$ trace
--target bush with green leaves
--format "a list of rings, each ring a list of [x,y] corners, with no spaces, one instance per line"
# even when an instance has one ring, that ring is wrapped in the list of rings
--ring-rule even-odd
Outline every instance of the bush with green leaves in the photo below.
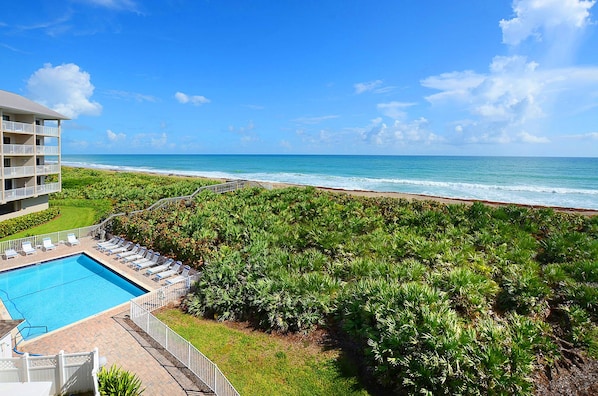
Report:
[[[0,222],[0,238],[4,238],[6,236],[11,235],[45,223],[59,216],[61,210],[57,207],[51,207],[45,210],[10,219]]]
[[[445,205],[437,202],[358,197],[321,191],[311,187],[268,190],[251,188],[225,194],[203,193],[186,205],[176,204],[114,220],[114,232],[184,261],[200,271],[200,281],[184,303],[189,313],[225,320],[249,321],[264,331],[309,331],[317,326],[338,329],[364,357],[371,377],[389,389],[441,393],[445,388],[457,393],[531,394],[531,373],[560,359],[558,344],[563,339],[590,353],[595,346],[598,298],[596,291],[598,218],[515,206]],[[554,312],[564,312],[565,320],[543,321]],[[481,370],[482,382],[475,379],[475,370]]]
[[[134,374],[115,365],[112,365],[108,370],[104,367],[101,368],[97,375],[100,395],[105,396],[136,396],[141,395],[144,391],[141,380]]]

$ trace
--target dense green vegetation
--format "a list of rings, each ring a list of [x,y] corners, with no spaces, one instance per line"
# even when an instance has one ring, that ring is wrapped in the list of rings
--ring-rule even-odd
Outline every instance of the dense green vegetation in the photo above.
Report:
[[[4,238],[11,235],[21,232],[28,233],[30,229],[54,219],[60,215],[60,208],[54,207],[46,210],[10,219],[0,222],[0,238]]]
[[[88,203],[101,206],[103,216],[109,213],[126,212],[147,208],[161,198],[188,195],[194,192],[197,188],[219,182],[202,179],[186,177],[154,175],[139,173],[104,171],[92,169],[62,167],[62,191],[52,195],[52,200],[66,200],[66,202],[73,202],[78,199],[81,204]],[[106,208],[104,202],[108,202],[110,206],[108,211],[102,209]]]
[[[0,222],[0,238],[13,239],[93,225],[98,223],[112,213],[131,211],[145,208],[162,198],[188,195],[194,192],[197,188],[218,182],[204,179],[172,176],[162,176],[136,173],[104,171],[80,168],[62,167],[62,192],[50,195],[50,209],[45,211],[5,221]]]
[[[329,396],[346,395],[367,395],[366,391],[362,389],[357,380],[355,367],[339,350],[321,347],[309,340],[290,340],[279,337],[272,337],[264,333],[231,328],[215,321],[196,318],[185,314],[175,308],[158,313],[157,317],[180,335],[189,341],[219,366],[242,396],[283,395],[312,395]]]
[[[188,313],[220,320],[246,320],[266,331],[307,332],[316,327],[328,327],[348,350],[361,356],[365,372],[390,391],[413,394],[531,394],[533,371],[552,367],[557,360],[567,357],[571,345],[596,357],[598,342],[598,217],[585,217],[549,210],[507,206],[492,208],[479,203],[467,206],[380,198],[362,198],[324,192],[311,188],[289,188],[269,191],[251,188],[222,196],[205,191],[192,204],[173,206],[114,220],[114,231],[202,269],[201,279],[185,303]]]

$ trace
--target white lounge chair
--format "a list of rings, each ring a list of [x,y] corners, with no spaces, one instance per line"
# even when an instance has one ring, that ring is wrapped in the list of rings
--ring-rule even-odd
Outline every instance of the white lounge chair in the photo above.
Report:
[[[116,259],[122,259],[129,256],[136,254],[140,251],[141,247],[139,244],[136,244],[132,249],[121,253],[116,254]]]
[[[17,251],[15,249],[9,248],[11,249],[7,249],[4,253],[6,260],[10,259],[11,258],[16,258],[18,255]]]
[[[104,251],[107,255],[124,252],[130,249],[133,245],[133,243],[132,242],[128,242],[122,246],[106,250],[107,251]]]
[[[138,253],[133,255],[128,256],[123,258],[122,262],[126,263],[135,262],[133,261],[137,260],[144,258],[147,255],[148,251],[145,247],[142,247]]]
[[[80,243],[80,242],[73,233],[69,233],[68,235],[67,233],[67,242],[70,246],[79,245]]]
[[[152,249],[148,250],[143,254],[142,258],[132,261],[130,264],[131,267],[136,267],[137,265],[138,264],[151,260],[151,257],[152,259],[154,253]]]
[[[30,241],[26,241],[22,243],[22,250],[25,255],[27,255],[34,254],[36,251],[32,246]]]
[[[175,277],[168,279],[166,279],[165,283],[169,285],[172,284],[178,283],[186,280],[189,278],[190,266],[186,265],[183,270],[181,274]]]
[[[109,245],[105,245],[98,247],[99,250],[105,252],[105,251],[119,247],[125,244],[126,242],[127,241],[123,238],[121,238],[119,237],[117,241],[114,243]]]
[[[96,244],[96,248],[100,248],[103,246],[112,245],[110,244],[115,244],[119,239],[119,237],[113,237],[108,241],[100,242]]]
[[[43,238],[42,242],[44,250],[47,251],[56,249],[56,245],[54,245],[49,237],[45,237],[47,238]]]
[[[174,262],[174,259],[170,258],[166,261],[166,262],[160,265],[151,267],[147,269],[146,274],[147,275],[151,276],[164,271],[169,270]]]
[[[152,257],[148,260],[141,262],[140,262],[135,265],[135,269],[139,271],[139,270],[143,269],[157,265],[160,258],[160,253],[156,252],[155,252]]]
[[[175,275],[178,275],[180,270],[181,270],[182,265],[182,261],[177,261],[175,265],[169,270],[157,274],[154,278],[155,281],[160,281]]]

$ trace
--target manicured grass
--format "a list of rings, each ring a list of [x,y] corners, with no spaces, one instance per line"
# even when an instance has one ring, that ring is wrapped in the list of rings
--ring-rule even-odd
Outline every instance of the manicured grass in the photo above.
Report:
[[[11,235],[0,240],[9,240],[21,238],[34,235],[38,235],[83,227],[95,224],[97,220],[97,213],[95,209],[90,207],[82,207],[60,206],[61,213],[56,219],[36,227]]]
[[[319,346],[307,341],[292,341],[255,331],[233,329],[222,323],[201,319],[187,315],[176,309],[159,312],[158,317],[184,338],[188,340],[217,365],[241,395],[368,395],[367,391],[362,388],[357,380],[354,368],[338,350],[332,349],[326,350]]]

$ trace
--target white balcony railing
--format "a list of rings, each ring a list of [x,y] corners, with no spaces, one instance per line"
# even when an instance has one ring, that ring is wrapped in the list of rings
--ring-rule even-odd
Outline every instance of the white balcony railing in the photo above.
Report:
[[[56,182],[57,183],[52,183],[40,185],[36,186],[36,193],[39,194],[47,194],[56,192],[60,191],[61,187],[60,183]]]
[[[36,175],[42,175],[55,174],[60,173],[60,166],[56,164],[49,165],[28,166],[12,167],[4,167],[4,178],[13,178],[26,177]]]
[[[58,137],[59,135],[59,129],[56,127],[44,126],[36,125],[35,128],[36,134],[41,135]]]
[[[25,187],[21,188],[18,188],[4,191],[4,201],[12,201],[26,198],[31,197],[35,195],[35,187]]]
[[[8,121],[2,121],[2,128],[4,132],[15,132],[20,133],[33,134],[34,132],[34,125],[32,124],[18,122]]]
[[[53,174],[60,173],[60,166],[56,164],[53,164],[49,165],[40,165],[36,166],[36,172],[38,175],[41,174]]]
[[[13,189],[4,191],[4,202],[12,201],[20,199],[24,199],[38,195],[42,195],[56,192],[60,191],[60,183],[50,183],[42,185],[27,187]]]
[[[5,167],[4,170],[4,178],[14,178],[30,176],[34,175],[35,170],[34,166],[22,166],[20,167]]]
[[[59,129],[58,127],[38,125],[27,123],[8,121],[2,121],[2,128],[4,132],[11,132],[27,134],[33,134],[34,132],[39,135],[58,137],[59,135]]]
[[[58,146],[53,146],[37,145],[35,150],[37,155],[58,155],[59,151]]]
[[[6,155],[33,155],[35,150],[35,146],[33,145],[11,144],[4,144],[3,147],[3,153]]]

